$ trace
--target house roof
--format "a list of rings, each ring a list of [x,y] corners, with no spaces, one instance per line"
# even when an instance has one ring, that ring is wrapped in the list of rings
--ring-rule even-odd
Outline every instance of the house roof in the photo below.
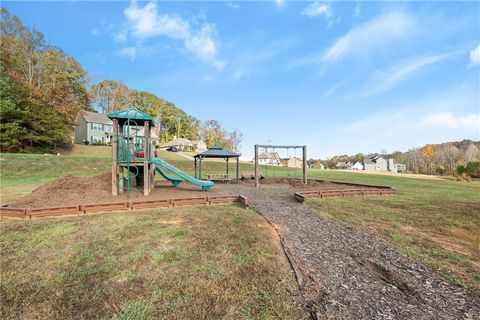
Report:
[[[184,138],[176,138],[160,146],[160,147],[164,148],[163,147],[184,146],[189,146],[193,145],[192,141],[188,139]]]
[[[129,120],[131,120],[131,126],[132,125],[134,125],[133,120],[138,126],[142,126],[144,125],[144,121],[148,121],[152,126],[156,126],[155,122],[152,117],[147,114],[136,109],[126,109],[128,110],[123,110],[115,112],[110,113],[108,114],[108,118],[112,119],[116,119],[118,120],[120,125],[122,125]],[[139,121],[135,121],[135,120],[141,120]]]
[[[280,158],[277,152],[266,152],[258,155],[258,159],[264,159],[275,160],[279,160]]]
[[[337,161],[336,167],[346,166],[347,164],[347,162],[345,161],[339,161],[338,163]]]
[[[99,123],[106,124],[110,124],[113,122],[107,116],[107,115],[99,113],[87,111],[84,111],[82,115],[87,122]]]
[[[227,158],[238,157],[241,155],[240,154],[230,151],[218,146],[214,146],[205,151],[198,154],[193,157],[198,158]]]

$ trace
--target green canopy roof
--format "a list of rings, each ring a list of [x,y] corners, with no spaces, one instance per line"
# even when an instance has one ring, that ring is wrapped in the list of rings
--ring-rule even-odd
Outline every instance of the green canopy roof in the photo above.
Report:
[[[130,119],[131,120],[130,125],[135,125],[135,122],[138,126],[142,126],[144,125],[144,121],[149,121],[150,125],[152,126],[156,126],[156,124],[152,117],[147,114],[140,111],[136,109],[126,109],[128,110],[123,110],[115,112],[110,113],[107,115],[109,119],[116,119],[118,120],[120,125],[122,125]]]
[[[235,153],[218,146],[214,146],[205,151],[194,156],[196,158],[235,158],[240,156],[240,154]]]

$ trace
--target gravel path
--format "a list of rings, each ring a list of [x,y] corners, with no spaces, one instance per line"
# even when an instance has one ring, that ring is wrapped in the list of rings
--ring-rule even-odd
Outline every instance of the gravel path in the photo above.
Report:
[[[265,186],[257,190],[249,186],[240,185],[231,188],[250,199],[252,206],[276,227],[297,272],[305,305],[314,317],[321,319],[480,319],[480,300],[479,296],[447,281],[440,276],[385,245],[368,234],[357,231],[337,221],[323,218],[307,207],[292,200],[293,190],[287,186]]]

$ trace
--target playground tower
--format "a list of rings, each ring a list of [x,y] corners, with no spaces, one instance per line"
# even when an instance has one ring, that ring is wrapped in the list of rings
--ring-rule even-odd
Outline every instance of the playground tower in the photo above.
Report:
[[[145,196],[152,192],[154,185],[154,176],[155,164],[150,161],[154,158],[154,150],[151,138],[151,128],[156,125],[152,117],[136,109],[129,109],[108,114],[108,116],[113,122],[112,153],[112,194],[117,195],[126,192],[129,199],[132,191],[137,196],[139,191],[138,188],[141,187]]]

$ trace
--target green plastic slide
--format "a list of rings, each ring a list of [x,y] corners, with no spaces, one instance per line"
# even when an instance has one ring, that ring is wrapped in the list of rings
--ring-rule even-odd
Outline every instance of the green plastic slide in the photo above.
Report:
[[[184,179],[193,184],[201,187],[205,192],[212,188],[215,184],[211,181],[205,180],[199,180],[169,164],[165,161],[157,158],[154,158],[150,160],[154,164],[159,166],[158,171],[156,166],[156,170],[166,179],[172,181],[173,186],[175,184],[174,180],[180,180]],[[163,169],[165,169],[173,173],[182,179],[173,178],[165,173]],[[177,186],[179,182],[178,181]]]
[[[176,178],[172,177],[165,172],[160,166],[156,166],[155,169],[158,172],[167,180],[171,181],[172,185],[175,187],[179,185],[183,180],[179,178]]]

